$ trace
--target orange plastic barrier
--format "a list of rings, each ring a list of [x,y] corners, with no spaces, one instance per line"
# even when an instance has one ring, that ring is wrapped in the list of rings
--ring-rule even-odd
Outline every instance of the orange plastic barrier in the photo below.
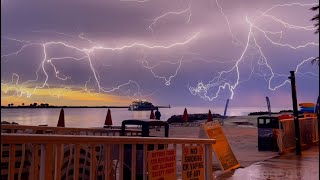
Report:
[[[290,119],[294,118],[294,116],[290,114],[282,114],[284,115],[277,116],[280,120],[283,119]]]
[[[317,117],[316,113],[303,113],[304,117],[304,118],[311,117]]]

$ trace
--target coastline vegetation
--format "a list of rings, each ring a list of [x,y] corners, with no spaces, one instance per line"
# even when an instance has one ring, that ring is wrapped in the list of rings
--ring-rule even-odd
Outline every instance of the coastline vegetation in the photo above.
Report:
[[[130,106],[59,106],[51,105],[47,103],[39,103],[41,104],[36,103],[32,103],[28,105],[25,105],[25,103],[23,103],[20,105],[16,105],[12,103],[11,103],[6,106],[1,105],[1,109],[22,108],[127,108]],[[156,106],[154,107],[163,108],[171,108],[170,105],[168,106]]]
[[[251,112],[247,115],[249,116],[258,115],[269,115],[269,112],[267,111],[261,111],[257,112]],[[271,114],[287,113],[293,113],[293,110],[282,110],[278,112],[271,112]]]

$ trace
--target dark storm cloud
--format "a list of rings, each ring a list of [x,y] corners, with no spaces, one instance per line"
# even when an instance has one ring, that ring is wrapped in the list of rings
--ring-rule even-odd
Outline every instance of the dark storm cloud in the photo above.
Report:
[[[93,45],[103,45],[109,47],[116,47],[136,42],[154,45],[159,44],[166,45],[176,42],[182,42],[199,32],[199,37],[185,45],[170,49],[150,49],[138,47],[131,48],[120,51],[98,50],[90,54],[93,66],[102,86],[108,89],[122,84],[132,80],[136,81],[144,91],[148,93],[158,90],[152,98],[160,104],[173,104],[182,105],[191,103],[198,105],[221,105],[230,95],[229,91],[221,92],[221,98],[213,102],[205,101],[197,96],[193,96],[188,89],[188,85],[195,86],[200,82],[207,83],[220,72],[224,70],[229,70],[240,57],[244,47],[234,44],[227,22],[215,0],[191,1],[153,0],[143,3],[119,1],[115,0],[109,1],[97,0],[93,1],[79,0],[66,1],[60,0],[49,1],[35,0],[22,1],[4,0],[1,9],[2,36],[42,43],[48,41],[62,41],[80,48],[88,48]],[[232,32],[245,46],[249,29],[248,24],[245,20],[246,15],[251,20],[265,10],[276,4],[285,4],[293,1],[275,0],[271,1],[259,0],[218,1],[229,21]],[[304,59],[318,55],[318,47],[312,46],[295,51],[287,48],[280,48],[267,41],[261,32],[255,30],[255,36],[261,46],[264,53],[269,60],[270,65],[278,74],[288,74]],[[11,81],[12,72],[20,75],[20,83],[35,78],[35,73],[44,57],[43,50],[41,44],[26,48],[20,55],[1,58],[1,80],[6,82]],[[83,87],[91,76],[90,85],[96,88],[93,73],[87,57],[81,60],[64,59],[52,62],[63,76],[72,78],[66,81],[62,81],[56,78],[54,70],[50,64],[46,64],[47,72],[52,86],[63,85]],[[260,75],[254,74],[251,80],[240,83],[235,92],[234,102],[240,106],[243,99],[254,92],[264,98],[265,94],[276,97],[276,93],[268,89],[268,82]],[[315,40],[315,36],[312,31],[296,31],[292,33],[281,25],[267,18],[262,18],[257,22],[264,30],[275,31],[283,31],[282,43],[300,44]],[[275,8],[271,13],[292,23],[305,26],[313,24],[309,20],[315,14],[307,7],[291,7]],[[251,47],[245,55],[244,61],[240,63],[241,71],[240,77],[245,80],[251,76],[251,70],[248,65],[258,70],[257,60],[256,47],[251,40]],[[73,56],[79,58],[87,55],[83,52],[73,51],[65,47],[50,46],[47,50],[49,58],[55,58],[63,56]],[[306,95],[310,100],[316,96],[318,91],[317,77],[301,79],[301,93]],[[23,44],[2,38],[2,55],[11,53],[20,48]],[[169,15],[159,20],[152,26],[153,32],[148,28],[155,18],[167,12],[172,11],[180,12],[187,8],[191,2],[191,18],[188,23],[189,12],[178,15]],[[159,65],[152,69],[158,76],[168,78],[174,74],[182,57],[182,64],[176,76],[170,80],[170,86],[165,86],[165,79],[153,77],[150,69],[145,68],[147,61],[150,67]],[[78,37],[80,33],[98,44],[91,43]],[[290,85],[285,85],[279,92],[290,93]],[[318,70],[312,69],[310,71],[319,74]],[[313,1],[303,1],[303,3],[313,3]],[[43,81],[44,74],[39,73]],[[274,85],[280,83],[275,80]]]

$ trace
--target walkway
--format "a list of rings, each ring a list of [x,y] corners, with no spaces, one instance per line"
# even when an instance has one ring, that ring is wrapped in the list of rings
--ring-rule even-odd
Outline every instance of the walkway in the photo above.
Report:
[[[226,179],[235,180],[241,180],[245,179],[250,180],[272,180],[281,179],[285,180],[290,179],[294,179],[319,180],[319,145],[317,144],[306,149],[302,151],[302,155],[300,156],[295,155],[295,152],[291,152],[287,154],[283,155],[267,160],[255,163],[249,166],[244,168],[240,168],[236,170],[225,173],[215,178],[215,179],[222,180]]]

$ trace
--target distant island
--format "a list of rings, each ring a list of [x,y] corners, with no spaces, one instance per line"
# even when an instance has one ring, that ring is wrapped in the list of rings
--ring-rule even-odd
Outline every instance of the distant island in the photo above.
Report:
[[[267,111],[261,111],[257,112],[251,112],[247,115],[249,116],[258,115],[269,115],[269,112]],[[293,113],[293,110],[282,110],[278,112],[271,112],[271,114],[287,113]]]
[[[188,122],[195,122],[199,120],[204,120],[208,119],[208,113],[198,113],[194,114],[188,114]],[[174,115],[170,117],[167,121],[169,124],[174,123],[184,123],[183,119],[183,115]],[[216,118],[221,119],[222,117],[224,117],[219,114],[213,113],[212,116],[212,118]]]

